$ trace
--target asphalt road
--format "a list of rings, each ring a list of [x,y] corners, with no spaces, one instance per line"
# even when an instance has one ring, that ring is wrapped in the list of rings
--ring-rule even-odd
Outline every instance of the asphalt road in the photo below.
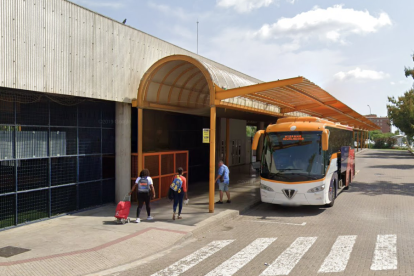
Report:
[[[141,276],[154,275],[246,275],[414,275],[414,156],[404,151],[383,151],[371,150],[359,154],[356,161],[358,173],[349,191],[345,191],[340,194],[332,208],[308,206],[296,207],[284,207],[267,204],[263,204],[234,220],[228,222],[186,244],[163,256],[135,268],[116,274],[122,276],[137,275]]]

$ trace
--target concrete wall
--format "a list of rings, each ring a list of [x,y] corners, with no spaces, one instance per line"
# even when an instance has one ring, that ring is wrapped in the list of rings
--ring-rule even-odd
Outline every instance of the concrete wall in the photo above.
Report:
[[[246,150],[245,159],[245,163],[247,164],[251,163],[252,159],[252,148],[251,150],[252,145],[252,141],[251,137],[247,137],[246,135],[246,141],[245,146]]]
[[[171,55],[180,54],[194,57],[202,62],[209,70],[213,80],[218,86],[230,88],[260,83],[261,81],[169,43],[65,0],[9,0],[0,2],[0,86],[5,87],[51,93],[78,96],[122,102],[128,102],[137,97],[137,91],[141,78],[148,68],[161,58]]]
[[[229,166],[239,165],[241,164],[245,164],[246,158],[246,149],[245,145],[246,141],[246,122],[247,121],[243,120],[229,119],[230,127],[229,126],[230,133],[230,144],[228,149],[229,159]],[[238,146],[240,146],[240,161],[239,163],[237,156]],[[233,150],[233,145],[238,145],[236,149],[236,146]]]
[[[124,196],[130,191],[131,179],[131,105],[126,103],[116,103],[115,118],[115,139],[116,143],[115,154],[115,165],[116,178],[115,187],[115,198],[116,202],[121,201]]]
[[[218,148],[218,153],[216,157],[216,158],[218,162],[222,158],[224,162],[226,159],[227,150],[226,139],[226,118],[217,118],[217,122],[221,122],[218,124],[219,128],[218,127],[217,130],[218,141],[216,145],[217,150]]]

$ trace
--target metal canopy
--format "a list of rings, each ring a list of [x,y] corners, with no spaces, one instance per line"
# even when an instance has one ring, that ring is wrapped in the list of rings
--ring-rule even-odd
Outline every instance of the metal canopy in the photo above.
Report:
[[[272,82],[264,83],[226,90],[216,87],[216,99],[222,103],[227,99],[235,97],[244,97],[251,99],[278,106],[281,108],[280,113],[288,117],[290,113],[299,111],[309,115],[327,119],[331,121],[351,126],[357,129],[366,130],[374,130],[379,128],[378,126],[362,115],[352,109],[309,80],[303,77],[299,77],[290,79],[280,80]]]
[[[141,80],[136,105],[144,108],[170,110],[180,112],[192,112],[206,110],[212,106],[243,111],[276,117],[296,116],[313,116],[322,118],[361,130],[370,130],[379,129],[378,126],[337,99],[321,88],[304,77],[299,77],[269,82],[262,82],[225,67],[219,68],[210,64],[206,61],[183,55],[172,55],[159,60],[151,66]]]

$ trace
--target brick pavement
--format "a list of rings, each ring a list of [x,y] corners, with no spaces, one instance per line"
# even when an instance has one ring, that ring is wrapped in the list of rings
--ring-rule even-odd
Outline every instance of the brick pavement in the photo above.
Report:
[[[184,219],[179,221],[171,221],[172,204],[166,199],[152,203],[152,214],[156,220],[149,222],[144,220],[139,224],[134,223],[122,225],[118,225],[114,223],[115,204],[84,212],[40,222],[0,232],[0,248],[6,246],[17,246],[32,250],[9,258],[0,258],[0,275],[83,275],[105,270],[139,260],[160,252],[169,248],[191,236],[191,233],[197,233],[226,218],[233,217],[241,211],[258,202],[258,178],[253,176],[247,167],[234,168],[231,187],[232,197],[232,204],[217,206],[214,214],[208,214],[208,192],[206,182],[191,186],[189,191],[190,205],[184,206],[183,213]],[[136,206],[132,206],[130,215],[134,218]],[[216,201],[218,196],[216,192]]]
[[[212,242],[222,240],[233,240],[230,244],[211,256],[180,274],[184,276],[205,275],[233,256],[237,254],[258,238],[278,238],[233,275],[261,275],[277,258],[282,264],[282,270],[286,268],[281,257],[285,251],[290,254],[288,259],[293,260],[294,256],[288,249],[299,238],[316,238],[308,250],[286,275],[316,275],[333,249],[333,245],[340,236],[355,236],[355,241],[346,260],[346,265],[341,275],[414,275],[414,216],[414,156],[404,151],[387,151],[371,150],[361,152],[357,157],[357,168],[360,172],[356,177],[349,191],[342,192],[338,197],[333,208],[328,208],[315,206],[285,207],[267,204],[262,204],[249,212],[210,231],[196,236],[197,240],[182,247],[177,247],[174,252],[148,263],[115,275],[125,276],[134,275],[146,276],[161,271],[175,262],[187,256]],[[326,275],[339,275],[335,273],[322,273]],[[390,243],[380,242],[382,238]],[[395,237],[397,244],[392,244]]]

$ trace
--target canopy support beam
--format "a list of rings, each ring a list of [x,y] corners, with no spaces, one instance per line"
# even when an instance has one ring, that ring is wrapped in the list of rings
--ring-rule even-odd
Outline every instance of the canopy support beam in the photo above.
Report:
[[[303,77],[297,77],[295,78],[287,79],[270,82],[256,84],[227,90],[221,90],[216,92],[216,99],[222,100],[225,99],[241,96],[245,95],[259,92],[264,91],[278,87],[280,87],[288,85],[298,84],[302,82],[303,81]]]

